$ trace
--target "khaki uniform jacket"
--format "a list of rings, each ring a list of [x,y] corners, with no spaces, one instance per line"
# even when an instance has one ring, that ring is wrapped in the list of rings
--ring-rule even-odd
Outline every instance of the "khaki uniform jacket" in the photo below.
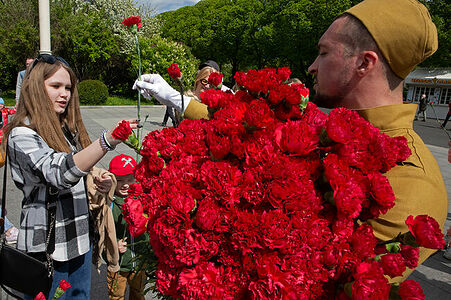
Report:
[[[448,197],[445,185],[438,165],[432,154],[418,135],[413,129],[413,121],[417,107],[417,104],[398,104],[356,111],[363,117],[383,132],[392,137],[403,136],[407,139],[408,145],[412,152],[411,156],[401,164],[396,166],[385,174],[393,189],[395,196],[395,206],[377,219],[368,221],[373,228],[376,237],[382,240],[389,240],[401,232],[407,232],[408,228],[404,221],[410,215],[416,216],[426,214],[434,218],[439,224],[442,230],[445,222],[448,208]],[[436,251],[435,250],[420,248],[419,265]],[[407,269],[402,276],[393,279],[398,282],[404,280],[413,270]]]
[[[389,136],[405,136],[412,152],[411,156],[404,162],[384,174],[388,179],[393,189],[395,196],[395,206],[377,219],[368,222],[373,228],[375,236],[381,240],[389,240],[401,233],[407,232],[408,228],[404,221],[410,215],[415,216],[425,214],[436,219],[443,231],[448,208],[448,198],[446,188],[438,165],[432,154],[418,135],[413,129],[413,121],[417,107],[417,104],[400,104],[384,106],[356,111],[360,115]],[[191,100],[183,115],[189,119],[208,119],[207,105]],[[420,248],[419,264],[425,261],[435,250]],[[408,268],[401,277],[397,277],[391,280],[400,282],[406,278],[413,270]]]

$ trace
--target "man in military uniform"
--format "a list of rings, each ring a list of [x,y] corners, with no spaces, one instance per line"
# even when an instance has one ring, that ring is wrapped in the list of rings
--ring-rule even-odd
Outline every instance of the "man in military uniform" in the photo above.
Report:
[[[415,104],[403,104],[402,92],[404,79],[416,66],[435,52],[438,46],[437,31],[426,8],[416,0],[366,0],[347,10],[334,21],[320,39],[318,44],[319,54],[308,70],[314,77],[315,102],[324,107],[343,107],[355,110],[363,117],[389,136],[405,136],[412,153],[408,159],[385,174],[391,184],[396,198],[394,207],[379,218],[368,222],[372,225],[376,237],[382,240],[388,240],[408,230],[405,221],[408,216],[426,214],[436,219],[443,229],[448,207],[447,192],[436,160],[421,139],[413,129],[413,121],[417,107]],[[190,119],[208,118],[207,106],[196,101],[185,100],[185,107],[181,107],[181,102],[159,75],[151,74],[142,76],[143,81],[137,81],[135,85],[146,96],[153,96],[164,104],[172,106],[184,113],[184,117]],[[420,248],[419,265],[435,250]],[[402,277],[396,277],[395,281],[402,281],[413,271],[407,268]]]

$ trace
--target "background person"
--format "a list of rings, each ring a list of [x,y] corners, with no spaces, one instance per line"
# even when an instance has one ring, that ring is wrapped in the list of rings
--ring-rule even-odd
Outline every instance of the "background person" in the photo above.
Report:
[[[427,96],[424,94],[422,94],[421,98],[420,96],[418,111],[415,117],[415,120],[417,120],[419,119],[419,115],[422,114],[423,116],[423,122],[426,122],[426,117],[427,101]]]
[[[444,121],[441,126],[444,128],[446,128],[446,125],[448,121],[451,116],[451,102],[449,102],[448,105],[449,109],[446,117]]]
[[[107,276],[108,292],[110,299],[114,300],[125,299],[127,284],[128,283],[130,290],[129,299],[134,300],[144,300],[143,290],[144,291],[146,276],[145,271],[136,271],[136,262],[132,260],[135,256],[135,249],[138,253],[140,248],[147,247],[149,240],[148,233],[146,232],[138,237],[133,237],[127,229],[127,224],[122,215],[122,207],[124,200],[128,195],[129,186],[135,181],[133,175],[134,170],[136,166],[136,161],[130,156],[124,154],[120,154],[111,160],[109,166],[109,172],[113,173],[117,181],[117,185],[114,192],[114,198],[112,205],[113,216],[116,228],[117,243],[120,256],[119,260],[120,264],[120,270],[116,272],[107,271]],[[127,247],[127,241],[131,243]]]
[[[309,69],[314,78],[315,101],[318,105],[329,108],[342,107],[355,110],[363,117],[390,137],[404,136],[413,154],[401,165],[397,165],[385,174],[393,189],[395,196],[395,206],[386,213],[373,220],[368,221],[373,228],[375,236],[381,240],[390,240],[400,233],[409,231],[405,221],[409,215],[421,215],[426,214],[436,219],[442,230],[444,225],[448,208],[448,199],[445,185],[436,160],[413,128],[413,121],[417,106],[413,104],[403,104],[403,81],[414,68],[437,50],[438,44],[437,31],[425,6],[414,0],[366,0],[352,7],[334,21],[320,39],[318,44],[319,54]],[[143,81],[136,81],[135,86],[141,89],[144,96],[154,96],[158,100],[174,107],[184,113],[185,118],[193,119],[208,118],[207,105],[190,100],[183,108],[179,102],[165,96],[169,94],[163,82],[156,75],[142,75]],[[436,250],[420,247],[419,265]],[[408,268],[402,275],[392,281],[403,281],[413,270]]]
[[[173,109],[171,106],[166,106],[165,114],[163,120],[163,121],[161,124],[162,127],[165,127],[167,124],[168,119],[170,118],[172,122],[173,127],[177,128],[178,127],[178,123],[175,117]]]
[[[53,283],[49,295],[53,295],[62,278],[70,283],[72,287],[64,295],[65,299],[89,299],[91,282],[91,252],[92,236],[90,230],[89,204],[83,178],[103,156],[122,141],[113,138],[110,131],[102,133],[100,138],[91,143],[81,117],[75,74],[69,66],[62,58],[49,55],[40,55],[26,71],[16,115],[5,129],[5,141],[2,146],[4,150],[7,146],[13,182],[24,193],[17,248],[45,261],[46,235],[48,228],[46,200],[48,188],[57,189],[55,236],[54,251],[50,253],[54,261],[54,270]],[[129,122],[132,128],[137,128],[137,121],[133,120]]]
[[[16,94],[15,98],[16,102],[16,106],[19,101],[21,90],[23,80],[25,76],[26,70],[27,69],[20,71],[18,74],[16,84]],[[34,58],[30,58],[32,57],[26,59],[26,69],[34,60]]]
[[[16,113],[16,109],[12,108],[12,109],[5,107],[5,104],[3,98],[0,98],[0,108],[1,116],[0,139],[0,144],[1,144],[3,137],[3,129],[8,123],[9,115],[12,115]]]

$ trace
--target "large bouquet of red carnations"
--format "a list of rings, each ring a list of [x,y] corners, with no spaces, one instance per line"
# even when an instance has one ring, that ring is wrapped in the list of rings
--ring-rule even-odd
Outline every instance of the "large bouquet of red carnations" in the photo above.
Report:
[[[392,138],[382,133],[353,111],[339,108],[326,115],[312,103],[308,103],[308,91],[301,83],[287,84],[290,74],[288,67],[236,73],[235,79],[241,88],[236,94],[210,88],[201,95],[202,101],[209,106],[210,120],[185,120],[177,128],[167,128],[149,133],[143,142],[141,153],[143,157],[135,172],[137,183],[132,186],[123,211],[133,235],[148,231],[152,248],[158,258],[157,289],[165,295],[185,299],[331,299],[337,297],[388,299],[390,286],[384,274],[394,277],[401,275],[407,267],[415,267],[418,259],[418,248],[397,242],[379,247],[370,225],[357,223],[378,216],[393,207],[395,198],[391,187],[383,173],[408,157],[411,153],[404,138]],[[440,231],[433,219],[423,216],[409,220],[414,235],[440,248]],[[408,295],[422,293],[416,282],[406,281],[398,293]],[[415,233],[414,226],[421,227],[420,233]],[[432,229],[425,234],[424,226]]]

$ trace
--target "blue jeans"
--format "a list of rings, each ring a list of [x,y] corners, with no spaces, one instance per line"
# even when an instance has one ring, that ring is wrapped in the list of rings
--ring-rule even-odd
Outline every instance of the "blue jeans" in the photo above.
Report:
[[[64,280],[70,283],[71,287],[64,293],[62,297],[58,298],[60,300],[73,300],[78,299],[83,300],[90,299],[91,275],[92,253],[92,246],[90,251],[83,255],[66,262],[60,262],[54,261],[54,273],[52,285],[49,295],[45,295],[47,299],[52,299],[57,288],[61,280]],[[28,300],[33,300],[34,298],[27,295],[24,298]]]

